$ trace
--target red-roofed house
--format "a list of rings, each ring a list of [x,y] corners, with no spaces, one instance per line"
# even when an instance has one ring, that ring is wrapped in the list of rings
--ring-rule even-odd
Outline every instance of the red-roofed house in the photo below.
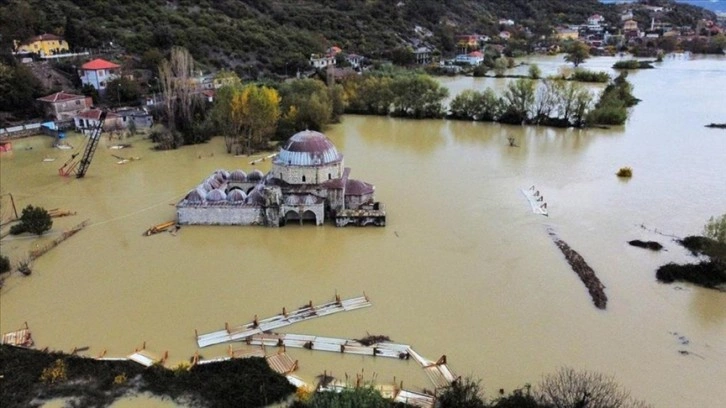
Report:
[[[102,59],[95,59],[82,65],[79,74],[84,85],[89,84],[91,85],[100,92],[105,90],[108,82],[119,77],[118,72],[120,66]]]
[[[42,102],[46,116],[60,121],[69,120],[82,111],[92,107],[92,98],[81,95],[77,95],[61,91],[56,93],[36,99]]]

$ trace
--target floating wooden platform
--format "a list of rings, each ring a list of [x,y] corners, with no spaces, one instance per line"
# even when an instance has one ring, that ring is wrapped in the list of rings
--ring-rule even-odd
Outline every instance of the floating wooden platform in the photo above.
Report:
[[[297,360],[294,360],[287,354],[283,352],[266,357],[267,362],[271,369],[276,372],[280,374],[285,375],[289,374],[293,372],[298,369],[298,364]]]
[[[525,196],[528,200],[531,206],[533,213],[541,215],[548,216],[547,204],[539,190],[536,189],[534,185],[529,188],[520,190]]]
[[[401,359],[409,359],[409,354],[410,346],[406,345],[387,342],[378,343],[367,346],[355,340],[295,334],[260,333],[247,338],[246,343],[252,345],[299,348],[303,348],[311,350],[343,353]]]
[[[168,221],[151,227],[143,233],[144,236],[148,236],[160,233],[167,230],[176,224],[176,221],[171,220],[173,221]]]
[[[32,337],[31,332],[26,322],[25,327],[16,331],[3,334],[2,338],[0,340],[0,344],[5,344],[20,347],[31,348],[34,344]]]
[[[311,301],[309,304],[289,313],[288,313],[284,307],[282,313],[272,317],[261,320],[255,319],[251,322],[234,327],[230,327],[225,323],[225,329],[201,335],[197,335],[197,343],[200,348],[222,343],[227,342],[243,340],[254,335],[273,330],[299,322],[315,318],[346,311],[350,311],[371,306],[371,303],[365,295],[360,297],[345,300],[341,300],[337,295],[335,301],[322,304],[317,306],[313,306]]]
[[[449,385],[458,378],[448,367],[445,355],[435,362],[425,358],[416,352],[408,345],[389,342],[382,342],[365,345],[356,340],[314,336],[297,334],[259,333],[246,338],[246,343],[252,345],[300,348],[318,351],[322,351],[390,358],[407,360],[411,358],[419,363],[436,389],[442,388]]]

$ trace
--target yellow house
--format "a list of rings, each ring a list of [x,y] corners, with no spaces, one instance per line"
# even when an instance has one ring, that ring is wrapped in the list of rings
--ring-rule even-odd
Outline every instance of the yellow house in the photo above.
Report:
[[[42,56],[50,55],[69,51],[69,45],[63,38],[52,34],[43,34],[31,38],[17,45],[16,51],[20,53],[26,52],[31,53],[36,53]]]
[[[562,40],[575,40],[579,39],[579,34],[578,30],[571,29],[567,28],[558,28],[556,31],[555,35],[557,39]]]

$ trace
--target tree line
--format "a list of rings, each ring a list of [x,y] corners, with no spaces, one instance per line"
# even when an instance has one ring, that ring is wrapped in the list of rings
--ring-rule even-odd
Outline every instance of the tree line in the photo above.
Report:
[[[152,137],[163,150],[203,142],[215,135],[224,135],[228,153],[241,154],[269,148],[270,141],[286,139],[295,133],[306,129],[321,131],[329,124],[337,122],[343,113],[379,115],[419,119],[448,117],[452,119],[568,127],[582,127],[592,125],[622,125],[627,118],[627,109],[639,101],[632,95],[632,85],[626,80],[627,72],[622,73],[607,85],[597,101],[592,93],[577,82],[554,78],[542,79],[520,78],[509,83],[500,96],[491,89],[481,91],[467,90],[456,96],[447,107],[445,100],[449,95],[448,90],[432,77],[413,71],[387,68],[362,75],[348,75],[338,83],[329,79],[329,84],[312,78],[266,83],[244,83],[233,73],[227,73],[224,86],[217,90],[214,103],[210,105],[203,100],[191,79],[195,61],[184,48],[174,47],[169,60],[163,60],[158,68],[164,103],[160,114],[167,127],[152,133]],[[538,77],[537,69],[531,70],[531,77]]]

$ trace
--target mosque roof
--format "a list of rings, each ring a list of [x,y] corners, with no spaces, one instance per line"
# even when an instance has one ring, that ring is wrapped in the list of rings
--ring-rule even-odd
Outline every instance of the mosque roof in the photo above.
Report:
[[[294,135],[288,140],[274,160],[275,164],[283,165],[306,166],[316,166],[340,162],[343,157],[337,150],[331,141],[322,133],[315,131],[305,130]]]
[[[358,196],[362,195],[371,194],[374,192],[374,186],[368,183],[359,180],[349,179],[346,184],[345,195],[353,195]]]

